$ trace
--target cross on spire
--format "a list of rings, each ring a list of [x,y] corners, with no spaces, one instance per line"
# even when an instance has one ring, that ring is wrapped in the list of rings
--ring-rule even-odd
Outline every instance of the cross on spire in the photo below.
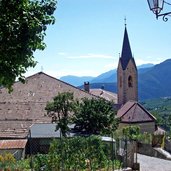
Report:
[[[124,19],[125,26],[125,28],[127,24],[126,21],[126,16]]]

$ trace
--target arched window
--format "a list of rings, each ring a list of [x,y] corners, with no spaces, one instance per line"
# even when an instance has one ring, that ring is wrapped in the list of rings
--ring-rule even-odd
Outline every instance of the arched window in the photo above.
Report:
[[[129,76],[128,79],[128,87],[133,87],[133,83],[132,76]]]
[[[122,87],[122,76],[120,76],[119,81],[119,86]]]

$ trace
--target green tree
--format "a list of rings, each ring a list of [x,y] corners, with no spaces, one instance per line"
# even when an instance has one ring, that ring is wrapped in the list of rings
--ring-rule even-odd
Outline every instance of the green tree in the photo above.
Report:
[[[123,131],[123,133],[124,137],[130,140],[138,140],[138,139],[140,135],[140,128],[137,126],[126,126],[128,127],[124,127],[122,131]]]
[[[170,137],[171,135],[171,112],[168,117],[168,121],[166,122],[168,122],[168,126],[169,130],[168,132],[170,133],[168,133]]]
[[[58,93],[58,95],[54,97],[52,102],[48,102],[46,106],[45,111],[46,109],[49,116],[52,116],[52,121],[56,122],[57,124],[57,129],[61,128],[60,129],[63,136],[66,136],[66,134],[69,130],[68,124],[69,124],[71,112],[73,112],[75,104],[74,100],[73,93],[68,92],[64,92],[62,93]]]
[[[47,25],[54,24],[55,20],[53,14],[56,8],[56,0],[1,0],[0,3],[0,85],[4,86],[12,90],[12,85],[18,77],[20,81],[24,82],[24,78],[23,74],[26,72],[29,67],[34,67],[37,63],[34,59],[33,53],[37,50],[44,50],[46,44],[43,42]]]
[[[112,103],[107,101],[103,99],[90,99],[84,98],[79,104],[79,108],[77,108],[77,110],[74,115],[73,118],[74,123],[76,124],[75,127],[76,130],[90,134],[98,134],[103,132],[108,133],[108,134],[117,129],[118,123],[118,119],[116,119],[116,112],[113,108]]]
[[[153,116],[155,116],[157,120],[157,124],[158,126],[162,126],[162,128],[165,124],[165,121],[163,117],[162,119],[162,117],[158,111],[152,111]]]

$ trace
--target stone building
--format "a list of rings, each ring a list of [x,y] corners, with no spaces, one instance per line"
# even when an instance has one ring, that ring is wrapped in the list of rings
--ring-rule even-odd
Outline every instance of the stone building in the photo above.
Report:
[[[137,126],[139,126],[141,132],[144,133],[142,132],[154,133],[154,132],[156,129],[155,117],[150,113],[139,103],[135,101],[129,101],[118,110],[117,115],[120,119],[121,117],[121,121],[119,125],[119,128],[123,128],[123,127],[132,125]]]
[[[9,94],[7,88],[1,88],[0,91],[0,139],[23,138],[27,138],[30,126],[36,123],[51,123],[52,119],[49,115],[48,117],[45,107],[48,101],[52,101],[55,96],[59,93],[66,92],[72,92],[75,98],[80,99],[84,97],[91,98],[96,98],[98,97],[75,87],[62,81],[48,75],[42,72],[38,73],[26,78],[26,84],[19,82],[14,83],[13,87],[13,91]]]

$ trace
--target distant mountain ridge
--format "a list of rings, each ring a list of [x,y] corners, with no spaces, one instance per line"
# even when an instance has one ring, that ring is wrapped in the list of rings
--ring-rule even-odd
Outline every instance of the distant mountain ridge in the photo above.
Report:
[[[168,59],[156,65],[149,64],[142,68],[141,66],[137,67],[138,69],[138,90],[139,98],[140,100],[151,99],[162,97],[166,97],[171,96],[171,59]],[[117,79],[116,74],[116,70],[112,70],[98,76],[98,77],[88,80],[90,83],[91,88],[100,88],[103,86],[106,90],[111,91],[116,93],[117,92],[117,88],[116,79]],[[85,80],[81,83],[83,84]]]
[[[112,83],[117,81],[117,71],[118,70],[114,69],[112,70],[111,70],[107,72],[103,73],[96,77],[86,76],[82,76],[82,77],[70,75],[64,76],[59,79],[61,80],[75,86],[80,86],[84,84],[84,82],[89,81],[91,83]],[[154,64],[148,63],[149,64],[145,64],[138,66],[138,69],[140,73],[146,72],[148,70],[153,66],[154,66]]]
[[[166,97],[171,96],[171,59],[168,59],[163,62],[152,67],[151,69],[144,73],[141,73],[139,76],[139,81],[138,79],[139,85],[139,97],[142,99],[148,99],[162,97]]]
[[[117,70],[116,69],[112,69],[114,70],[111,70],[100,75],[96,77],[89,82],[94,83],[104,83],[102,82],[107,83],[116,82],[117,77],[116,74]]]
[[[89,81],[89,82],[95,78],[96,77],[87,76],[77,77],[79,76],[67,75],[69,76],[64,76],[59,79],[61,80],[75,86],[79,86],[83,84],[84,82]]]

